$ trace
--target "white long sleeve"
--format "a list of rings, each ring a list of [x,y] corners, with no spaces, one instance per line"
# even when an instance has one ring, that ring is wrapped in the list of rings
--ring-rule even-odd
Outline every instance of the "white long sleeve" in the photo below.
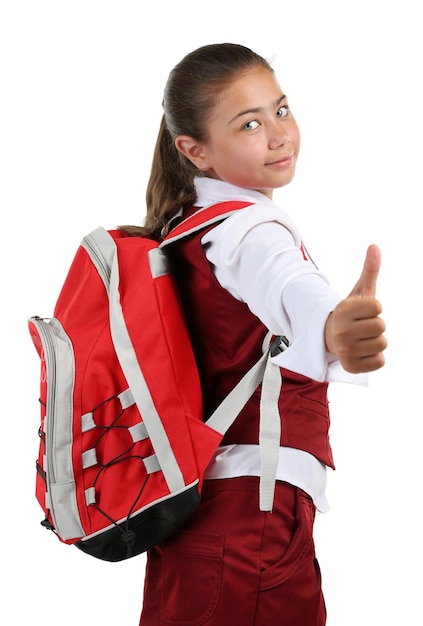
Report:
[[[279,365],[319,381],[340,381],[363,384],[367,381],[367,376],[347,373],[336,359],[325,350],[324,329],[328,316],[341,299],[329,284],[327,279],[311,261],[302,245],[300,234],[292,219],[264,195],[254,191],[240,190],[226,183],[209,179],[198,179],[198,203],[202,205],[228,198],[228,193],[238,198],[241,193],[243,201],[249,199],[253,204],[231,216],[204,236],[202,240],[207,258],[213,266],[216,277],[221,285],[238,299],[247,303],[251,311],[276,335],[285,335],[291,343],[290,347],[274,359]]]

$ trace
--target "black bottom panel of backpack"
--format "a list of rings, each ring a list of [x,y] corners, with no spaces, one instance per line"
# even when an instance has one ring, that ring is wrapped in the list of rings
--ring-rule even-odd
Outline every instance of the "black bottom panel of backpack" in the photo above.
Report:
[[[166,539],[190,517],[199,505],[201,499],[197,484],[189,489],[164,501],[152,506],[144,511],[106,531],[88,539],[78,541],[74,545],[87,554],[106,561],[121,561],[143,553]]]

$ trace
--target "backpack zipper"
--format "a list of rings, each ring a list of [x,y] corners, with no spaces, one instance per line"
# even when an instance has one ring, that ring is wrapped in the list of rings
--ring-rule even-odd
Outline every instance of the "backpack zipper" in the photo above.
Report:
[[[30,320],[34,325],[40,337],[45,360],[47,389],[45,423],[44,462],[45,479],[47,495],[46,507],[49,511],[57,533],[64,539],[85,536],[76,501],[76,487],[72,461],[73,432],[72,428],[74,373],[74,361],[73,346],[60,321],[55,318],[43,318],[36,316]]]
[[[45,427],[45,460],[46,466],[44,469],[46,474],[47,492],[50,492],[50,484],[55,482],[56,478],[53,455],[49,452],[50,444],[54,437],[54,411],[52,410],[56,402],[57,365],[55,356],[54,341],[54,333],[45,318],[36,317],[31,319],[32,320],[41,338],[45,360],[46,374],[48,380],[47,389]]]

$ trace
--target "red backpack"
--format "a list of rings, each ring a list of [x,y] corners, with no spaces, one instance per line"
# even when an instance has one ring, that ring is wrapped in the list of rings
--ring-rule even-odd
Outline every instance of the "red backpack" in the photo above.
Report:
[[[52,530],[62,542],[75,545],[84,552],[104,560],[118,561],[143,552],[165,539],[189,517],[199,504],[204,471],[224,434],[261,381],[269,358],[266,350],[261,360],[242,380],[207,422],[203,422],[201,389],[193,351],[174,280],[169,270],[165,249],[173,241],[224,218],[249,203],[226,202],[199,211],[176,227],[161,244],[146,238],[130,237],[123,232],[97,229],[83,239],[62,288],[52,318],[30,317],[29,330],[41,361],[40,405],[41,411],[40,440],[36,479],[36,495],[45,515],[42,525]]]

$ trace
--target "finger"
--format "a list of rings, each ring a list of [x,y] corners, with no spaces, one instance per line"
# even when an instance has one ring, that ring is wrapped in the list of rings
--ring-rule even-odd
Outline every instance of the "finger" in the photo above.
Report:
[[[383,352],[379,352],[379,353],[350,361],[343,365],[345,370],[351,373],[367,373],[375,371],[381,368],[385,365],[385,357]]]
[[[376,292],[376,285],[381,263],[381,255],[380,250],[377,245],[373,244],[368,247],[362,272],[360,277],[350,295],[359,296],[375,296]]]

